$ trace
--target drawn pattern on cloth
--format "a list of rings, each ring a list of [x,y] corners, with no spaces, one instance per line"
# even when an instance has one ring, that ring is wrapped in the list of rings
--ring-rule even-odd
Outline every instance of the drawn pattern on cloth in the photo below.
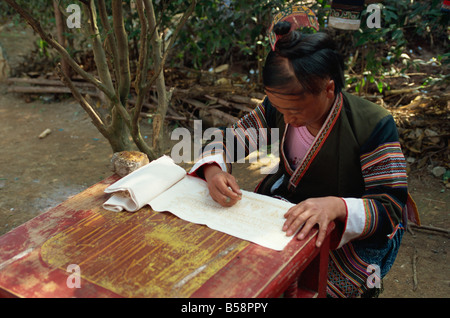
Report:
[[[211,198],[205,182],[197,178],[188,175],[149,203],[153,210],[161,212],[169,211],[180,218],[193,223],[204,224],[211,228],[275,250],[282,250],[291,240],[293,236],[287,237],[281,228],[285,221],[284,215],[294,204],[258,194],[242,190],[243,196],[241,200],[232,207],[222,207]]]

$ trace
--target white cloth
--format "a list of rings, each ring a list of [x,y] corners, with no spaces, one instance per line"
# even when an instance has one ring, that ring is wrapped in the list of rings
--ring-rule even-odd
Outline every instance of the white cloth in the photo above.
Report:
[[[186,171],[182,168],[174,163],[170,157],[163,156],[158,159],[153,161],[148,164],[129,174],[105,189],[105,193],[117,193],[102,205],[105,209],[117,212],[124,210],[132,212],[137,211],[152,200],[186,175]]]
[[[146,204],[150,205],[154,211],[160,212],[167,211],[189,222],[205,225],[215,230],[276,250],[282,250],[291,240],[293,236],[287,237],[282,228],[285,220],[284,215],[294,204],[266,196],[242,190],[242,199],[234,206],[226,208],[217,203],[211,198],[206,182],[199,178],[187,175],[185,170],[175,164],[170,157],[162,157],[128,175],[107,188],[105,192],[115,194],[103,204],[104,208],[113,211],[136,211]]]

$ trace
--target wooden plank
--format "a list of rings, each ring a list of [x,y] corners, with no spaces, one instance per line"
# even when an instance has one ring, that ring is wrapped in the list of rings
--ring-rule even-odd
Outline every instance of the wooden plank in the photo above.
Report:
[[[12,86],[8,87],[7,92],[12,93],[18,93],[41,94],[47,94],[66,93],[71,94],[71,90],[70,89],[66,87],[52,86]],[[99,96],[99,93],[97,92],[83,89],[79,89],[81,94],[88,94],[94,96]]]
[[[33,78],[8,78],[6,83],[22,83],[35,85],[56,86],[64,86],[64,84],[61,80],[57,79]],[[74,86],[77,87],[87,87],[95,89],[95,86],[92,84],[87,82],[83,82],[73,81]]]

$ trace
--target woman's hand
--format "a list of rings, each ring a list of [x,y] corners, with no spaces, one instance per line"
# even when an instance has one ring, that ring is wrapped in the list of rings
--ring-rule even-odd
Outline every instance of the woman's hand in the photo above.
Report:
[[[220,167],[215,164],[208,164],[203,169],[204,177],[207,182],[210,195],[214,201],[225,207],[230,207],[237,203],[242,197],[242,193],[235,179],[232,175],[228,173],[223,171]]]
[[[318,225],[319,229],[318,235],[315,246],[320,247],[325,238],[327,229],[330,222],[337,220],[344,222],[346,217],[347,212],[345,203],[340,197],[321,197],[319,198],[311,198],[301,202],[289,209],[287,213],[284,216],[286,220],[283,226],[283,231],[285,231],[287,236],[293,235],[302,225],[303,227],[297,235],[297,238],[301,240],[307,235],[313,226]]]

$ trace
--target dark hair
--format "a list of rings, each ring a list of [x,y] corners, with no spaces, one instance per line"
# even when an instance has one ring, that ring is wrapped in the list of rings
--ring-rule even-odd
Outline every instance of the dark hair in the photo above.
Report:
[[[291,31],[291,23],[283,21],[276,24],[273,29],[278,38],[274,51],[271,51],[267,56],[263,70],[263,83],[265,87],[276,88],[282,88],[292,84],[293,81],[297,81],[308,93],[317,94],[323,89],[321,82],[327,78],[334,80],[335,86],[335,93],[339,92],[343,89],[345,81],[343,73],[344,67],[344,62],[339,52],[337,51],[335,43],[328,34],[318,32],[313,34],[303,34],[296,30]],[[285,63],[287,58],[289,64]]]

